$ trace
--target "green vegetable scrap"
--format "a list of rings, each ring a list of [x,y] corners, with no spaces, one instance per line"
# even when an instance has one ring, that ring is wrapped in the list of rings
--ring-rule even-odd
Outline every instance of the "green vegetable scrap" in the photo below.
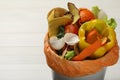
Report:
[[[73,58],[75,55],[75,54],[74,50],[70,50],[72,51],[67,51],[66,56],[65,54],[65,59],[69,60]]]
[[[60,25],[62,26],[59,26],[59,32],[57,36],[58,39],[59,37],[59,39],[63,37],[64,37],[65,33],[64,30],[64,26]]]
[[[106,13],[99,13],[103,10],[99,9],[99,7],[97,6],[93,6],[92,9],[93,14],[96,16],[97,19],[99,15],[100,17],[100,15],[105,18],[102,19],[106,22],[107,25],[114,29],[117,27],[117,23],[114,18],[110,18],[109,20],[107,15],[104,14]]]
[[[114,29],[117,27],[117,24],[114,18],[110,18],[112,19],[107,20],[107,24]]]
[[[98,7],[99,6],[93,6],[92,9],[93,14],[96,16],[96,19],[100,10]]]

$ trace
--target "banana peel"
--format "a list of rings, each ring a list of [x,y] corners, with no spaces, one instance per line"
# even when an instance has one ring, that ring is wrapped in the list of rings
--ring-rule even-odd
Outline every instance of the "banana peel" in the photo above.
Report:
[[[64,26],[72,22],[72,21],[71,17],[67,16],[65,16],[56,18],[53,19],[48,22],[49,27],[48,32],[49,30],[49,37],[56,36],[58,34],[59,30],[59,26],[63,25]]]
[[[80,18],[79,11],[76,6],[72,3],[69,2],[68,4],[68,8],[70,12],[73,16],[73,20],[72,24],[75,24],[78,20]]]
[[[48,22],[55,18],[64,16],[68,11],[67,10],[63,8],[58,7],[53,9],[48,13],[47,17],[48,21]]]
[[[55,8],[53,9],[49,12],[47,17],[48,21],[49,28],[48,29],[49,33],[49,37],[56,36],[58,34],[59,30],[59,26],[62,26],[60,25],[64,26],[69,23],[72,22],[72,17],[70,13],[66,14],[68,11],[66,9],[62,8]]]

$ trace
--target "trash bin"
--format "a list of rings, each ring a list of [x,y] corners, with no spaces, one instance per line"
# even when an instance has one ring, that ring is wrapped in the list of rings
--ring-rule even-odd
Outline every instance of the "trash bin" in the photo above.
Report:
[[[77,77],[73,78],[61,75],[56,72],[52,70],[53,80],[104,80],[106,69],[107,68],[103,68],[102,70],[94,74],[81,77]]]

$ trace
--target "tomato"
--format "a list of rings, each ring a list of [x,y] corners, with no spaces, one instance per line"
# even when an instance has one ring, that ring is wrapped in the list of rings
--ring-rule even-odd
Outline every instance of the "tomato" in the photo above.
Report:
[[[71,33],[78,34],[78,29],[79,29],[76,25],[70,24],[66,26],[65,27],[65,33]]]
[[[79,10],[80,17],[79,22],[80,23],[82,23],[90,20],[95,19],[95,17],[93,13],[89,10],[85,8],[83,8]]]

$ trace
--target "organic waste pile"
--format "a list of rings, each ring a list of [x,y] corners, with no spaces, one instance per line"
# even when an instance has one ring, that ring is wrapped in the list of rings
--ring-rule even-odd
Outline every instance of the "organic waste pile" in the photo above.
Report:
[[[72,3],[68,2],[68,10],[63,8],[58,7],[54,8],[49,12],[47,17],[48,23],[48,29],[49,43],[53,51],[54,51],[62,58],[67,59],[65,60],[79,61],[89,59],[95,59],[99,58],[103,56],[115,45],[116,41],[116,36],[115,29],[117,25],[115,19],[113,18],[109,18],[105,12],[97,6],[93,6],[91,9],[85,8],[78,8]]]

